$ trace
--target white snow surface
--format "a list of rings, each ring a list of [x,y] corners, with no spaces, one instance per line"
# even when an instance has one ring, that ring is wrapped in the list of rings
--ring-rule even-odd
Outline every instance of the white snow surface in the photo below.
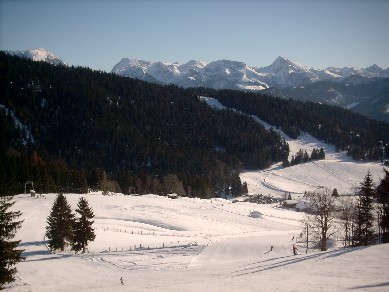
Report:
[[[301,149],[310,155],[315,147],[317,149],[323,148],[325,152],[325,159],[305,163],[284,168],[280,163],[274,165],[268,169],[253,171],[244,171],[240,176],[241,180],[247,182],[249,193],[268,195],[276,197],[283,197],[285,192],[290,192],[294,200],[295,199],[301,198],[305,191],[313,191],[324,188],[332,189],[337,188],[338,192],[344,194],[353,194],[368,172],[372,174],[374,182],[378,184],[384,176],[384,168],[389,169],[378,162],[359,162],[355,161],[344,152],[337,152],[334,147],[318,140],[310,135],[305,133],[296,139],[292,139],[281,131],[254,117],[259,122],[264,125],[267,130],[271,128],[282,136],[288,144],[290,149],[289,160]]]
[[[16,50],[18,51],[11,51],[9,50],[5,51],[6,53],[20,57],[31,59],[33,61],[42,61],[55,65],[64,65],[64,63],[59,57],[45,49],[41,48],[34,48],[36,49],[31,49],[24,51]]]
[[[388,291],[389,244],[357,248],[343,248],[340,241],[331,240],[329,250],[322,252],[311,248],[305,254],[305,245],[299,237],[302,230],[301,221],[305,214],[273,204],[258,204],[220,199],[207,200],[195,198],[185,198],[171,199],[154,195],[136,196],[113,195],[105,196],[99,193],[86,194],[65,194],[74,211],[80,196],[86,197],[95,214],[94,226],[96,233],[96,240],[90,243],[87,254],[74,254],[68,249],[64,252],[51,253],[47,250],[45,234],[46,220],[50,213],[56,194],[46,194],[42,197],[15,196],[13,210],[21,210],[23,223],[15,238],[21,240],[20,246],[26,259],[18,264],[17,281],[6,286],[6,291],[217,291]],[[363,181],[365,174],[370,170],[376,185],[384,175],[383,166],[376,163],[365,163],[353,161],[343,153],[337,153],[330,145],[326,145],[306,134],[294,140],[281,133],[289,144],[293,153],[299,149],[307,150],[324,147],[327,159],[286,168],[276,165],[267,170],[242,172],[241,179],[247,182],[250,194],[260,194],[280,197],[286,192],[290,192],[294,200],[299,201],[305,190],[317,190],[323,187],[336,188],[340,194],[346,193]],[[215,108],[224,108],[216,99],[209,97],[200,98]],[[297,256],[292,255],[293,242],[300,249]],[[271,126],[258,119],[268,130]],[[119,282],[123,276],[124,286]]]
[[[290,149],[289,160],[301,149],[310,155],[315,147],[317,149],[324,148],[326,159],[324,160],[313,161],[285,168],[279,163],[274,165],[268,169],[242,172],[240,176],[241,180],[247,182],[248,186],[248,190],[250,194],[256,194],[269,195],[275,197],[283,197],[286,191],[291,193],[293,199],[301,198],[305,191],[314,191],[325,187],[332,190],[336,187],[339,193],[347,194],[354,193],[355,189],[364,178],[369,170],[376,184],[378,184],[384,175],[383,170],[384,166],[378,163],[370,162],[358,162],[353,160],[344,152],[337,152],[334,147],[318,140],[310,135],[305,133],[296,139],[291,138],[280,130],[272,126],[255,116],[252,116],[256,121],[264,126],[267,130],[271,129],[279,133],[285,140],[288,144]],[[215,98],[203,96],[199,98],[204,101],[210,106],[216,109],[224,109],[225,107]]]
[[[47,250],[44,236],[46,221],[56,195],[50,194],[34,198],[26,194],[13,197],[16,202],[12,209],[21,210],[24,222],[16,237],[22,241],[20,246],[26,259],[18,264],[17,281],[7,286],[6,291],[237,291],[344,291],[348,290],[373,291],[384,291],[388,289],[389,245],[380,245],[363,248],[343,248],[338,244],[332,244],[330,249],[323,253],[311,248],[306,255],[304,244],[298,240],[299,255],[292,256],[292,245],[301,232],[300,222],[302,213],[284,209],[274,204],[262,205],[239,202],[235,203],[222,199],[205,200],[194,198],[171,199],[154,195],[136,196],[106,196],[96,194],[65,194],[74,211],[80,196],[85,197],[94,211],[96,238],[89,246],[89,253],[76,255],[70,251],[51,253]],[[253,218],[249,216],[254,211],[260,212],[260,218]],[[124,285],[119,282],[122,276]]]

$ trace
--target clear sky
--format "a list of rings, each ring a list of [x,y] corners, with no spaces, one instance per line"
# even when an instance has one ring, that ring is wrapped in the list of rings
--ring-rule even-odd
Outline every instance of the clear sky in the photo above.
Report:
[[[252,66],[261,67],[269,65],[279,56],[284,56],[293,61],[319,69],[323,69],[330,66],[363,68],[375,64],[385,68],[389,67],[389,0],[271,0],[267,1],[243,0],[109,0],[105,1],[81,0],[58,1],[54,0],[0,0],[0,50],[25,50],[33,48],[44,48],[59,56],[65,63],[89,67],[95,69],[108,71],[124,57],[155,61],[166,61],[184,63],[193,59],[208,62],[223,59],[241,61]]]

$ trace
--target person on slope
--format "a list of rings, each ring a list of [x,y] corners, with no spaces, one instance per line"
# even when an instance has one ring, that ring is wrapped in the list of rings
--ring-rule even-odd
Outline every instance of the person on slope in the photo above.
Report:
[[[293,250],[293,255],[297,255],[297,251],[298,249],[296,245],[294,243],[292,248]]]

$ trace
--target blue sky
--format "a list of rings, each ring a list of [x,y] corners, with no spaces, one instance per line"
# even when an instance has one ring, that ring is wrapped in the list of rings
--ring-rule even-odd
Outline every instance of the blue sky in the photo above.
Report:
[[[138,0],[130,1],[120,0],[102,1],[82,0],[58,1],[40,0],[34,1],[0,0],[0,49],[23,50],[40,47],[55,53],[66,63],[108,71],[124,57],[155,61],[167,61],[183,63],[193,59],[208,62],[223,59],[242,61],[252,66],[261,67],[269,65],[279,56],[284,56],[293,61],[320,69],[332,66],[361,68],[376,64],[384,68],[389,67],[389,1],[381,0],[329,0],[325,1],[307,0],[276,0],[266,1],[244,0],[192,0]]]

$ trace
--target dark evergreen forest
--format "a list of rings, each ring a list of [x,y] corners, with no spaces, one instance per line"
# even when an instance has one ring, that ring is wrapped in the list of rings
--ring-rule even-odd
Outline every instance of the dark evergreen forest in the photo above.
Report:
[[[292,138],[297,138],[302,132],[306,132],[321,141],[335,145],[337,150],[347,151],[350,156],[357,160],[382,160],[389,157],[389,124],[385,122],[372,120],[364,116],[339,107],[310,102],[305,102],[289,99],[289,100],[248,92],[228,90],[199,89],[198,94],[215,97],[225,106],[229,108],[234,108],[250,115],[255,115],[264,121],[281,129]]]
[[[23,192],[25,181],[34,181],[38,192],[60,191],[85,192],[87,188],[136,193],[162,193],[176,192],[183,195],[205,197],[221,194],[238,195],[245,190],[238,176],[241,168],[267,168],[271,163],[284,160],[289,152],[288,145],[273,131],[267,131],[251,118],[230,110],[213,110],[199,99],[197,92],[193,90],[184,90],[175,86],[163,86],[117,76],[113,74],[93,71],[87,68],[56,66],[14,57],[0,53],[0,85],[1,157],[0,182],[3,192]]]
[[[270,97],[265,95],[229,90],[216,90],[200,88],[183,89],[173,85],[163,86],[80,67],[53,66],[42,62],[35,62],[0,53],[0,194],[23,193],[25,181],[33,181],[37,192],[85,192],[88,188],[127,193],[151,193],[164,194],[172,192],[188,196],[209,197],[225,194],[238,195],[246,190],[239,178],[240,169],[263,169],[275,162],[285,161],[289,153],[288,145],[275,131],[266,130],[251,117],[232,110],[213,110],[198,98],[202,95],[215,97],[227,107],[235,108],[250,115],[258,115],[261,119],[282,129],[292,137],[297,137],[301,131],[305,131],[325,142],[335,144],[339,150],[347,150],[356,159],[381,159],[385,156],[381,146],[389,141],[389,127],[387,123],[373,121],[362,116],[339,108]]]

